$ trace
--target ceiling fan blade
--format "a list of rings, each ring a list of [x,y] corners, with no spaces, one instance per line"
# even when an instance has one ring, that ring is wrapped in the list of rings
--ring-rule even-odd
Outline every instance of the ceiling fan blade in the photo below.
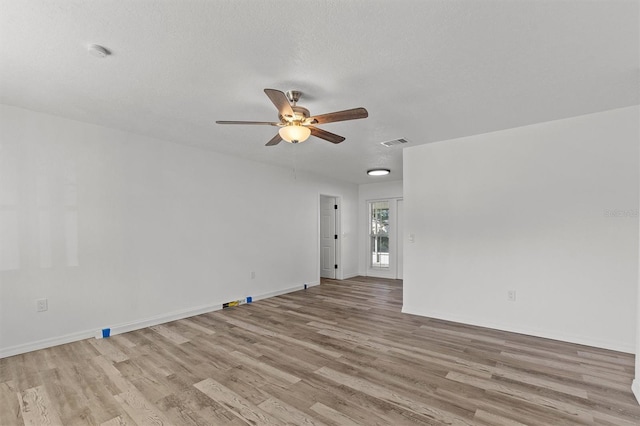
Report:
[[[267,95],[278,110],[279,114],[283,117],[293,117],[294,113],[292,109],[288,99],[285,93],[281,91],[274,89],[264,89],[265,94]]]
[[[282,139],[279,134],[277,134],[268,142],[267,142],[265,146],[272,146],[276,145],[282,141]]]
[[[343,142],[345,138],[336,134],[326,131],[312,126],[308,126],[311,131],[311,135],[328,141],[332,143],[337,144]]]
[[[362,107],[347,110],[328,113],[316,116],[310,117],[309,121],[314,124],[320,124],[343,121],[366,118],[368,117],[368,111]]]
[[[280,124],[281,123],[272,122],[268,122],[248,121],[216,121],[217,124],[230,124],[251,125],[267,125],[276,126]]]

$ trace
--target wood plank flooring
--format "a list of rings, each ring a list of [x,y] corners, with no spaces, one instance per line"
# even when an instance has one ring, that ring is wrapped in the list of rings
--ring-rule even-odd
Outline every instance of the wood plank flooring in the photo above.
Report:
[[[0,360],[0,425],[285,425],[569,425],[573,424],[640,425],[640,407],[630,391],[634,365],[633,355],[402,314],[402,282],[359,277],[346,281],[323,280],[322,286],[99,340],[90,339]]]

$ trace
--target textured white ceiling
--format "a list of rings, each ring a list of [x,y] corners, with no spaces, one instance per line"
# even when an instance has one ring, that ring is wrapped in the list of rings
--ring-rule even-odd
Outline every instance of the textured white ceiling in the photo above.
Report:
[[[281,0],[145,1],[0,0],[0,102],[39,111],[315,173],[357,183],[402,178],[402,148],[386,148],[379,143],[405,136],[414,145],[639,104],[639,1],[407,1]],[[369,110],[369,119],[320,126],[348,138],[340,146],[313,138],[300,145],[263,146],[278,130],[272,127],[215,125],[215,120],[277,120],[276,110],[262,91],[266,88],[303,90],[301,104],[316,114],[362,106]],[[114,54],[104,60],[89,56],[85,47],[93,42],[108,47]],[[389,167],[392,175],[375,180],[364,173],[373,166]]]

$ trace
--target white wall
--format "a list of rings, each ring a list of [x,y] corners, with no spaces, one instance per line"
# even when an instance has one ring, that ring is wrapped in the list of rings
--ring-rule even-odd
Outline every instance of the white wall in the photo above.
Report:
[[[640,277],[639,275],[637,298],[637,312],[636,335],[636,341],[635,374],[635,379],[633,380],[632,389],[635,396],[638,402],[640,403]],[[640,126],[640,109],[638,109],[636,117],[637,125]],[[638,265],[640,269],[640,255],[638,259]],[[640,147],[640,136],[637,142]],[[640,209],[640,202],[637,207]],[[640,235],[639,237],[639,245],[640,243]],[[640,133],[640,129],[638,132]]]
[[[358,190],[358,275],[366,276],[368,271],[368,258],[369,234],[368,201],[373,200],[402,198],[403,194],[403,184],[402,180],[389,181],[359,185]]]
[[[358,191],[356,185],[341,183],[288,170],[159,140],[10,107],[0,105],[0,357],[93,335],[95,331],[107,327],[144,325],[215,308],[224,302],[248,296],[258,297],[288,291],[319,282],[318,225],[319,193],[340,195],[342,206],[342,233],[356,235]],[[357,271],[356,238],[343,240],[343,266],[346,271]],[[49,311],[36,314],[37,298],[48,298]],[[255,271],[256,279],[250,279],[250,271]]]
[[[638,110],[637,106],[410,148],[404,154],[405,248],[404,312],[629,352],[635,352],[636,311],[638,280]],[[516,290],[517,302],[507,302],[507,290]],[[415,243],[407,243],[408,234],[415,234]]]

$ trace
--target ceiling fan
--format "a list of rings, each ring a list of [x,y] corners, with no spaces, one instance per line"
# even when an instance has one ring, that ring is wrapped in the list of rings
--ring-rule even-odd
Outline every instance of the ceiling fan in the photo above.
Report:
[[[235,121],[216,121],[217,124],[267,125],[280,127],[279,131],[265,146],[274,146],[284,140],[290,143],[300,143],[308,139],[310,135],[323,139],[335,144],[343,142],[345,138],[314,126],[320,124],[366,118],[368,114],[367,110],[361,107],[314,116],[310,116],[309,110],[296,104],[303,93],[299,91],[289,91],[285,93],[274,89],[263,89],[266,94],[278,110],[279,122]]]

